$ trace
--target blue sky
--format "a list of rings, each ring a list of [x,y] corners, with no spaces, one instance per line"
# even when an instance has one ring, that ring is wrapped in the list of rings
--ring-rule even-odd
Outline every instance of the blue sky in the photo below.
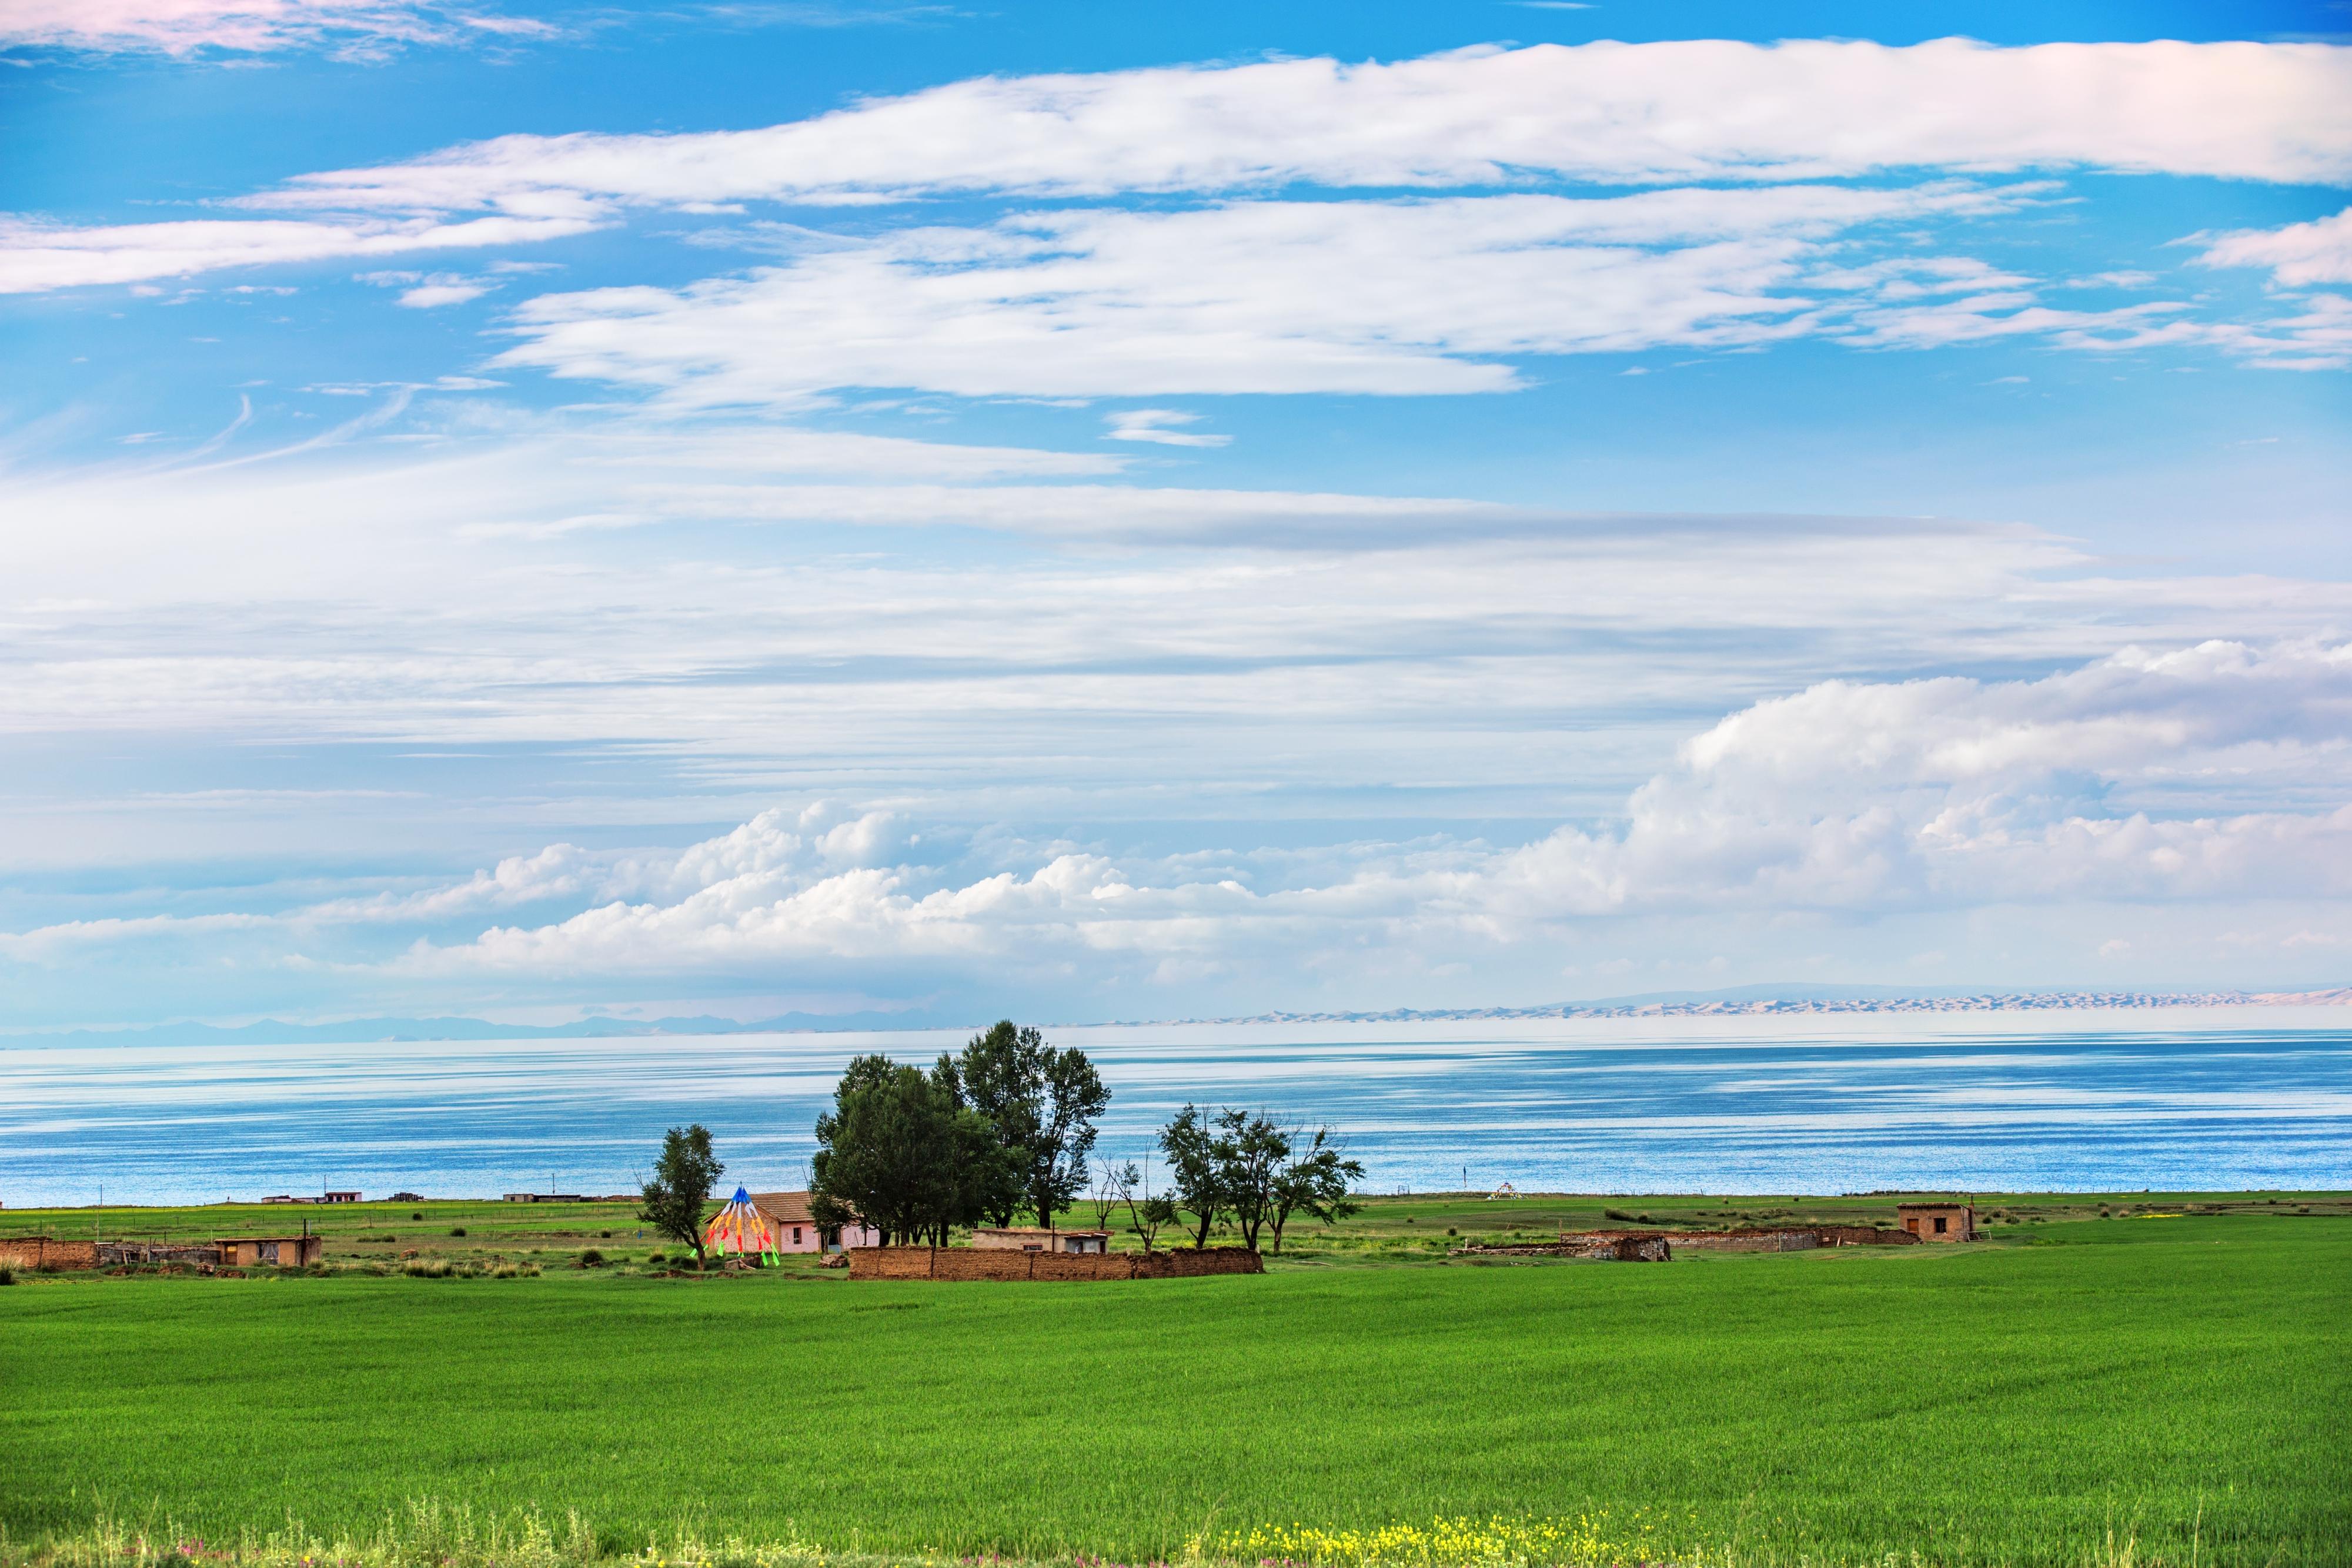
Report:
[[[1757,982],[2294,988],[2342,983],[2352,958],[2352,602],[2344,499],[2352,487],[2352,13],[2339,5],[1904,7],[1612,5],[528,6],[440,0],[25,0],[0,25],[0,318],[12,373],[1,392],[0,1025],[21,1030],[279,1018],[890,1011],[1092,1020],[1313,1009],[1503,1005]]]

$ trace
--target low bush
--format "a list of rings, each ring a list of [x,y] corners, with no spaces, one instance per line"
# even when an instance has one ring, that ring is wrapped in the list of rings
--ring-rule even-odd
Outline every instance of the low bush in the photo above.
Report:
[[[596,1248],[590,1248],[582,1252],[579,1259],[580,1267],[592,1268],[601,1266],[605,1260],[604,1255]]]
[[[467,1234],[466,1227],[459,1226],[452,1228],[449,1234],[454,1238],[465,1238]]]
[[[17,1282],[15,1271],[11,1267],[0,1267],[0,1287],[11,1286]]]

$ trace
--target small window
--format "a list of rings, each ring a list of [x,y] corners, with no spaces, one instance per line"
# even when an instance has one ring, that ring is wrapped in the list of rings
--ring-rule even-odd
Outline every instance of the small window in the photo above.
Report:
[[[793,1230],[793,1241],[795,1246],[803,1245],[803,1227],[795,1226]]]
[[[1944,1217],[1936,1217],[1933,1221],[1933,1228],[1936,1234],[1945,1234],[1948,1229],[1948,1219]]]
[[[1916,1217],[1903,1220],[1903,1227],[1905,1230],[1916,1235],[1918,1230],[1918,1222]]]

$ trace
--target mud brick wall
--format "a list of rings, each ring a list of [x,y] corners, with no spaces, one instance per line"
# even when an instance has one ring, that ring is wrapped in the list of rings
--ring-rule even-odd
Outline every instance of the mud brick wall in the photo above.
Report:
[[[1711,1231],[1664,1232],[1675,1247],[1688,1249],[1727,1251],[1776,1251],[1809,1249],[1813,1247],[1917,1244],[1919,1238],[1903,1231],[1873,1226],[1811,1225],[1794,1227],[1747,1227]],[[1563,1244],[1649,1233],[1612,1229],[1586,1232],[1560,1232]]]
[[[1811,1230],[1714,1233],[1675,1233],[1671,1239],[1681,1249],[1726,1252],[1781,1252],[1814,1249],[1821,1245],[1818,1236]]]
[[[1898,1229],[1874,1226],[1819,1226],[1811,1228],[1824,1247],[1863,1245],[1911,1245],[1919,1243],[1917,1237]]]
[[[98,1243],[37,1238],[0,1238],[0,1265],[26,1270],[47,1267],[68,1270],[91,1270],[98,1266]]]
[[[1179,1250],[1151,1254],[1118,1253],[1087,1255],[965,1248],[884,1247],[850,1249],[851,1279],[904,1280],[914,1279],[962,1281],[1074,1281],[1263,1272],[1263,1259],[1245,1249],[1211,1249],[1201,1251]]]
[[[1518,1243],[1489,1246],[1475,1244],[1455,1249],[1456,1256],[1490,1256],[1504,1255],[1566,1257],[1592,1260],[1630,1261],[1665,1261],[1671,1260],[1671,1240],[1664,1233],[1609,1231],[1581,1233],[1563,1232],[1558,1243]]]
[[[1258,1253],[1244,1248],[1213,1248],[1195,1250],[1185,1249],[1157,1252],[1148,1256],[1126,1254],[1135,1263],[1135,1278],[1161,1278],[1264,1273],[1264,1260]]]

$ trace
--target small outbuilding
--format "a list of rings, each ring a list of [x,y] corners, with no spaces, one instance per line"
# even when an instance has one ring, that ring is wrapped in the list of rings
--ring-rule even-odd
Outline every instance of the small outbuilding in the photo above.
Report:
[[[847,1248],[874,1247],[883,1244],[879,1230],[861,1226],[825,1228],[818,1225],[810,1208],[807,1191],[753,1194],[749,1198],[773,1230],[777,1251],[790,1253],[836,1252]]]
[[[295,1237],[222,1239],[215,1242],[220,1267],[249,1267],[266,1265],[284,1267],[308,1267],[322,1260],[323,1239],[314,1234]]]
[[[1898,1203],[1897,1211],[1902,1229],[1926,1242],[1960,1242],[1975,1240],[1973,1204],[1964,1202],[1923,1201]]]
[[[971,1233],[971,1247],[982,1249],[1054,1252],[1082,1255],[1108,1254],[1110,1231],[1099,1229],[1058,1230],[1045,1228],[1007,1226],[1003,1227],[975,1227]]]

